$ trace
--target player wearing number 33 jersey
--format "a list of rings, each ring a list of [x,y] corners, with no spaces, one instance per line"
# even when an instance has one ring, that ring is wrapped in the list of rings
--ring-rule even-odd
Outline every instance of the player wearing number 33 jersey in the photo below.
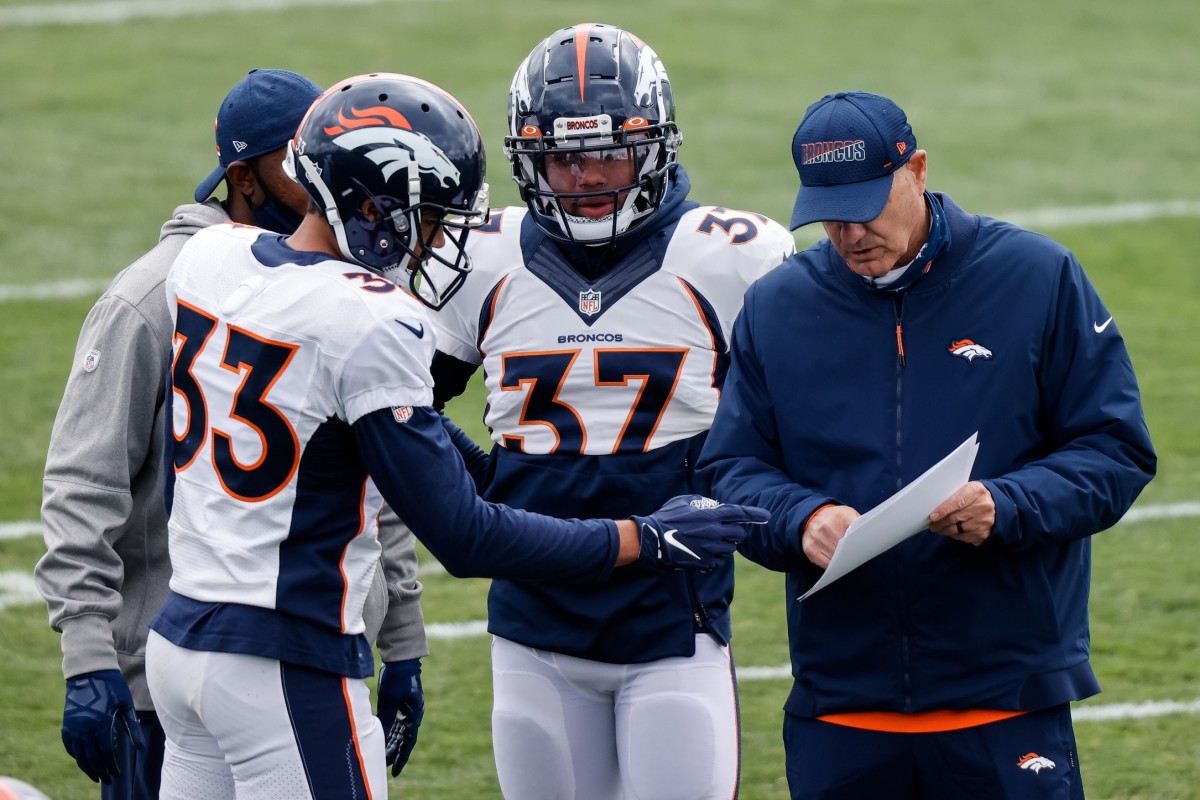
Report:
[[[377,407],[419,407],[431,403],[431,390],[421,366],[431,354],[430,337],[418,339],[409,329],[421,329],[423,317],[417,301],[378,275],[321,254],[298,252],[257,228],[220,225],[201,232],[176,261],[168,282],[168,296],[176,321],[173,379],[174,440],[171,509],[172,596],[158,624],[164,628],[181,613],[182,596],[201,603],[238,602],[238,614],[255,616],[258,648],[279,651],[272,656],[359,678],[374,673],[371,653],[357,635],[364,631],[361,613],[379,547],[372,532],[382,500],[372,481],[363,481],[361,462],[350,446],[350,424]],[[258,607],[310,622],[311,630],[276,640]],[[197,626],[196,645],[230,632]],[[308,649],[324,631],[337,631],[321,647]],[[313,296],[323,296],[322,315],[312,315]],[[341,549],[340,558],[320,559],[322,549]]]
[[[507,154],[526,206],[497,210],[466,244],[473,268],[460,291],[433,316],[439,342],[433,368],[436,406],[461,391],[470,375],[482,364],[487,393],[486,422],[495,446],[477,482],[490,500],[547,514],[584,517],[630,507],[651,510],[676,493],[706,490],[692,469],[720,398],[731,329],[748,285],[795,252],[794,239],[782,226],[758,214],[690,202],[688,176],[675,160],[680,140],[667,71],[654,51],[630,33],[605,25],[583,24],[559,30],[539,44],[517,70],[510,92]],[[488,601],[489,630],[498,637],[493,647],[493,739],[500,786],[506,798],[727,798],[736,794],[739,738],[729,641],[733,567],[729,561],[711,572],[680,576],[629,570],[603,582],[495,580]]]

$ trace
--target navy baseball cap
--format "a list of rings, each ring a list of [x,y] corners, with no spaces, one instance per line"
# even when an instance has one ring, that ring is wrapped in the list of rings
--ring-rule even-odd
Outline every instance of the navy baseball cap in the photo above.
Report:
[[[893,173],[908,161],[918,146],[904,112],[891,99],[865,92],[840,92],[825,96],[808,108],[793,138],[792,153],[801,182],[790,224],[791,230],[816,221],[869,222],[881,213],[890,194]]]
[[[237,160],[246,160],[284,147],[294,135],[308,109],[321,94],[323,89],[307,78],[294,72],[277,69],[254,69],[235,85],[223,100],[215,120],[215,134],[219,165],[197,186],[194,196],[196,202],[202,202],[212,195],[225,176],[228,165]]]

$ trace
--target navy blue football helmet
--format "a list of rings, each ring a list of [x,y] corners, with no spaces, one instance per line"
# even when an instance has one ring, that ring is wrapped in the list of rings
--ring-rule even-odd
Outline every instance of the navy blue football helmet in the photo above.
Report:
[[[392,73],[374,73],[345,79],[328,90],[313,104],[290,145],[284,168],[306,190],[333,230],[343,257],[400,284],[407,270],[409,289],[428,306],[440,309],[461,286],[471,266],[463,248],[468,231],[488,221],[488,202],[484,148],[478,128],[465,108],[449,94],[424,80]],[[446,243],[435,251],[433,245],[439,231],[421,241],[421,217],[431,214],[441,221]]]
[[[516,70],[509,93],[509,134],[503,142],[515,182],[535,221],[548,235],[560,240],[585,244],[608,244],[645,222],[660,206],[669,186],[682,137],[674,120],[674,102],[667,73],[660,59],[648,45],[624,30],[604,24],[581,24],[560,29],[538,44]],[[547,158],[633,159],[633,183],[594,191],[555,192],[546,174]],[[563,201],[605,197],[617,211],[599,219],[569,215]]]

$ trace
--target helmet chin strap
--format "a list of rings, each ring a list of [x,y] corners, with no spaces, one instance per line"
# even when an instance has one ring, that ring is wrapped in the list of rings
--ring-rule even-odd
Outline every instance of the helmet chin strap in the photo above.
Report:
[[[316,188],[322,199],[322,204],[326,219],[334,233],[341,253],[347,258],[359,263],[352,255],[346,238],[343,224],[331,193],[321,177],[320,172],[312,160],[303,154],[295,157],[303,169],[306,177],[312,186]]]
[[[392,230],[399,236],[404,230],[411,230],[410,239],[415,238],[419,245],[421,228],[419,216],[413,209],[417,208],[421,200],[421,184],[416,164],[410,161],[408,186],[409,190],[408,210],[400,210],[386,216],[392,220]],[[405,285],[403,278],[414,260],[414,254],[411,248],[401,244],[398,237],[394,244],[404,252],[396,264],[379,271],[382,277],[398,285]],[[377,211],[383,216],[384,210],[376,203]]]

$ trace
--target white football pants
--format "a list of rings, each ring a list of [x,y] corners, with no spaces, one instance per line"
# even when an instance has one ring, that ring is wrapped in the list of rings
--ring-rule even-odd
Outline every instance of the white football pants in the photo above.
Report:
[[[492,643],[494,702],[492,721],[493,747],[502,794],[510,800],[730,800],[736,796],[740,763],[740,735],[735,682],[730,651],[706,634],[699,634],[694,657],[673,657],[642,664],[610,664],[532,649],[498,637]]]
[[[177,646],[151,630],[147,647],[147,680],[166,738],[160,800],[313,800],[386,800],[385,735],[371,709],[369,690],[364,681],[248,655],[189,650]]]

